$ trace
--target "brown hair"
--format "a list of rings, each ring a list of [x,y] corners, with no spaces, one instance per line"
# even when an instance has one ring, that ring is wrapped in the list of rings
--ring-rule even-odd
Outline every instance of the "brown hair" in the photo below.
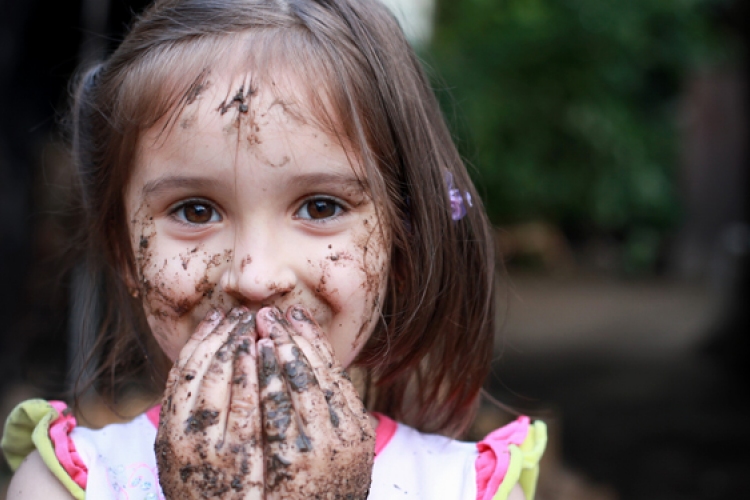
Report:
[[[141,16],[116,52],[105,62],[83,73],[75,93],[73,112],[74,146],[84,197],[88,266],[92,276],[99,276],[99,287],[90,287],[89,294],[105,293],[106,297],[98,323],[101,390],[114,388],[115,375],[145,356],[164,361],[147,328],[141,304],[129,295],[121,275],[135,272],[123,197],[133,164],[138,135],[164,117],[173,116],[209,83],[212,69],[220,64],[228,46],[245,38],[253,49],[246,51],[255,69],[281,63],[307,81],[309,103],[322,122],[344,134],[363,159],[367,181],[391,238],[391,273],[382,309],[382,320],[355,362],[366,373],[365,405],[424,431],[458,435],[470,425],[491,358],[494,327],[494,259],[488,220],[450,135],[422,67],[387,8],[373,0],[166,0],[157,2]],[[465,218],[452,220],[446,177],[449,173],[470,206]],[[335,118],[325,116],[326,107],[334,110]],[[324,107],[319,88],[329,104]]]

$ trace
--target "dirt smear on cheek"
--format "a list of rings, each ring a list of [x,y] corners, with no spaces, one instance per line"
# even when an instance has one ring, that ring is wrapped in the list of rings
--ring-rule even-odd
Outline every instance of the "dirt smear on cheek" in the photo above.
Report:
[[[200,301],[203,298],[212,299],[217,284],[209,279],[210,270],[223,264],[230,264],[233,258],[233,249],[227,249],[222,253],[217,253],[210,255],[205,252],[203,263],[205,265],[202,276],[195,285],[195,292],[201,296],[196,300]]]
[[[316,285],[314,290],[317,295],[324,297],[336,296],[339,292],[338,288],[329,288],[329,281],[331,277],[331,266],[342,267],[347,267],[356,259],[348,252],[340,251],[336,252],[334,251],[318,264],[320,271],[320,277]],[[331,312],[336,315],[341,311],[341,307],[337,305],[337,301],[326,300],[331,308]],[[309,259],[308,264],[314,265]]]
[[[147,313],[161,319],[182,317],[204,300],[214,298],[214,292],[217,285],[211,278],[211,270],[231,261],[233,250],[226,250],[221,253],[211,253],[203,249],[200,245],[187,249],[182,253],[161,259],[157,263],[156,241],[158,237],[152,216],[139,216],[130,221],[138,238],[136,261],[139,283],[139,291],[143,299]],[[191,277],[195,283],[192,291],[186,290],[182,284]],[[169,260],[178,261],[182,271],[176,271],[170,275],[170,270],[176,267],[169,264]],[[145,212],[148,207],[144,205],[138,212]],[[191,267],[199,269],[191,272]],[[199,260],[200,264],[195,263]]]
[[[384,251],[383,237],[377,226],[372,224],[370,220],[365,219],[363,233],[355,238],[356,257],[351,252],[338,250],[329,245],[330,253],[326,258],[317,264],[320,269],[320,278],[315,287],[315,293],[322,297],[330,305],[332,313],[337,315],[341,310],[341,306],[335,301],[325,299],[340,292],[337,288],[329,288],[329,281],[331,277],[333,267],[339,268],[344,267],[354,268],[360,277],[361,282],[360,286],[365,292],[364,305],[361,318],[353,320],[353,324],[358,330],[352,342],[352,349],[357,350],[365,341],[364,335],[369,332],[372,324],[378,316],[374,311],[379,311],[382,304],[382,285],[387,273],[387,260],[377,253]],[[308,260],[309,265],[315,265],[312,261]]]
[[[386,278],[388,262],[379,252],[388,252],[382,229],[377,221],[373,224],[370,219],[366,219],[362,222],[366,232],[357,243],[357,247],[362,251],[362,258],[360,265],[360,269],[364,276],[361,286],[365,291],[365,305],[360,328],[352,344],[352,348],[356,350],[365,341],[364,334],[369,330],[373,322],[379,316],[382,305],[383,282]]]

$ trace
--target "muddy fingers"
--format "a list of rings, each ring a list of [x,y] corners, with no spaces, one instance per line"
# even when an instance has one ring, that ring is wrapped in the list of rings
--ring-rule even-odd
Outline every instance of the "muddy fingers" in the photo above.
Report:
[[[265,479],[265,488],[270,498],[276,498],[275,493],[287,490],[285,483],[295,478],[296,467],[290,467],[295,460],[294,455],[298,452],[297,441],[301,434],[298,425],[298,417],[293,405],[289,389],[283,378],[281,364],[278,359],[274,347],[273,342],[267,339],[261,339],[258,343],[258,349],[260,361],[259,377],[260,385],[260,394],[265,444],[264,448],[266,472]]]
[[[320,329],[308,311],[299,306],[292,306],[287,314],[288,319],[292,326],[301,336],[295,338],[297,345],[305,352],[324,391],[330,411],[331,422],[337,427],[336,423],[340,421],[342,413],[357,420],[362,433],[374,434],[368,419],[366,410],[354,386],[346,373],[335,359],[333,352],[328,342],[321,333]]]
[[[243,500],[264,500],[264,461],[261,414],[259,392],[257,350],[255,342],[255,333],[253,328],[252,336],[240,334],[237,338],[237,349],[231,383],[232,388],[226,429],[226,439],[225,450],[234,456],[235,465],[232,479],[230,485],[234,491],[243,493]]]
[[[240,318],[241,313],[234,313],[224,318],[223,315],[216,319],[202,323],[206,328],[214,327],[207,333],[197,330],[171,370],[169,377],[170,382],[166,389],[161,414],[161,421],[182,422],[184,426],[192,416],[197,399],[204,382],[204,377],[212,364],[212,360],[217,353],[228,341]],[[199,421],[211,420],[211,414],[207,412],[205,420],[199,415]]]
[[[299,334],[305,338],[315,350],[318,356],[328,369],[340,369],[340,365],[336,359],[330,346],[322,337],[320,333],[320,328],[310,313],[305,309],[300,306],[292,306],[287,313],[286,318],[292,323]]]
[[[263,409],[266,462],[266,485],[267,499],[286,498],[299,499],[314,498],[325,492],[327,498],[365,499],[369,488],[375,438],[362,430],[361,416],[350,409],[341,389],[337,386],[339,379],[351,384],[340,376],[340,369],[333,359],[330,348],[322,337],[302,334],[299,321],[291,319],[291,310],[284,317],[277,309],[262,309],[257,316],[259,367],[259,381],[261,388],[261,405]],[[314,347],[312,341],[319,342],[319,347]],[[302,321],[307,326],[315,324]]]
[[[166,385],[166,394],[172,394],[176,386],[183,378],[183,368],[190,360],[196,349],[207,336],[214,332],[224,318],[224,314],[220,310],[212,309],[205,317],[184,347],[170,372]],[[172,412],[172,397],[164,399],[161,412]]]
[[[253,315],[243,308],[232,310],[221,322],[204,322],[214,326],[209,333],[197,331],[182,353],[170,376],[171,384],[167,389],[155,446],[160,482],[167,498],[195,498],[218,497],[225,499],[263,499],[263,467],[256,363],[252,357],[256,335]]]

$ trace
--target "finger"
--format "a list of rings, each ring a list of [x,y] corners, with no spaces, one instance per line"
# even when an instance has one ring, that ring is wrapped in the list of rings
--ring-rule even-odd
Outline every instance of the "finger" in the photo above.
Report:
[[[322,361],[326,364],[329,369],[336,368],[340,366],[329,343],[322,334],[320,327],[308,310],[298,305],[290,307],[286,314],[286,319],[292,324],[294,328],[315,350]]]
[[[181,351],[178,358],[170,370],[166,386],[160,414],[160,421],[170,418],[184,418],[184,413],[178,416],[176,406],[172,403],[180,400],[180,406],[184,406],[186,395],[195,393],[199,385],[199,380],[195,380],[195,369],[186,375],[183,371],[190,361],[199,345],[210,335],[230,320],[219,309],[212,309],[198,326],[193,334]]]
[[[223,339],[225,340],[211,358],[201,380],[200,389],[195,400],[195,410],[193,414],[186,422],[186,432],[200,432],[212,442],[216,443],[214,447],[217,452],[221,452],[226,436],[226,426],[235,378],[236,354],[239,349],[248,349],[255,331],[255,317],[244,308],[240,308],[230,312],[230,316],[238,319],[227,336],[217,336],[214,347]],[[205,351],[210,354],[211,350]]]
[[[313,445],[308,436],[328,432],[332,426],[338,427],[338,416],[330,414],[328,402],[319,384],[308,355],[315,359],[316,365],[323,365],[318,355],[302,337],[296,334],[292,326],[278,311],[272,310],[267,312],[262,310],[259,314],[261,323],[274,343],[277,357],[281,365],[282,377],[289,390],[295,412],[299,416],[298,425],[300,439],[296,446],[303,452],[310,451]],[[298,346],[298,342],[305,344],[306,353]],[[330,425],[325,424],[330,421]]]
[[[182,349],[178,358],[170,370],[166,385],[166,393],[170,393],[170,389],[175,385],[180,378],[181,371],[188,359],[190,359],[198,344],[218,326],[224,318],[223,313],[217,309],[211,309],[198,326],[191,337]]]
[[[288,480],[292,479],[290,466],[293,462],[291,458],[301,446],[305,448],[306,441],[303,437],[298,445],[297,441],[301,437],[297,425],[297,417],[288,388],[282,378],[282,368],[276,355],[273,341],[265,338],[258,341],[259,371],[259,382],[263,424],[265,463],[265,486],[267,492],[274,492],[283,491]]]
[[[298,387],[298,391],[291,391],[293,401],[303,423],[305,432],[309,435],[318,435],[322,429],[335,429],[337,435],[341,438],[340,423],[352,418],[354,414],[348,408],[348,404],[335,382],[333,374],[319,358],[309,342],[300,336],[294,336],[294,348],[282,349],[278,352],[284,366],[284,372],[288,379],[295,380],[314,378],[315,382],[314,387],[310,388],[310,384],[290,383],[290,387]],[[306,375],[308,369],[312,374]],[[327,421],[330,425],[322,424]],[[316,359],[317,363],[312,362]]]
[[[231,486],[234,490],[242,493],[243,500],[262,500],[264,496],[264,456],[262,430],[262,420],[260,404],[257,359],[257,347],[255,343],[254,327],[253,335],[239,334],[236,339],[237,347],[231,384],[231,393],[226,428],[226,444],[224,448],[234,461],[233,471],[237,471],[231,479]]]
[[[275,309],[264,309],[259,312],[259,320],[262,330],[273,342],[282,364],[283,374],[293,393],[306,393],[311,386],[317,386],[317,380],[306,357],[297,346],[296,341],[300,339],[289,322]]]
[[[305,346],[307,341],[323,361],[323,364],[316,364],[316,357],[308,354],[309,359],[321,386],[325,390],[333,392],[333,394],[326,393],[326,398],[333,413],[339,411],[343,404],[351,411],[352,416],[360,420],[365,420],[369,429],[366,410],[351,380],[346,372],[335,359],[332,349],[328,341],[322,334],[321,330],[310,313],[300,306],[291,306],[286,316],[294,330],[301,333],[302,338],[296,337],[297,345],[307,354],[308,350]],[[339,395],[345,400],[342,404]]]
[[[210,310],[198,326],[188,341],[181,350],[175,365],[183,368],[187,361],[191,358],[199,344],[210,334],[216,329],[225,317],[222,311],[214,308]]]
[[[243,314],[247,314],[247,310],[233,310],[207,335],[196,345],[191,356],[185,360],[184,364],[178,372],[178,378],[170,389],[170,393],[165,394],[166,409],[161,410],[179,422],[185,424],[185,431],[196,431],[216,422],[218,408],[209,408],[199,402],[199,398],[205,399],[205,393],[218,389],[219,376],[226,371],[215,361],[231,365],[231,358],[227,350],[232,348],[227,344],[230,337],[242,318]],[[225,386],[221,393],[226,394],[226,381]],[[195,411],[202,412],[196,415]],[[219,395],[215,393],[214,398]]]

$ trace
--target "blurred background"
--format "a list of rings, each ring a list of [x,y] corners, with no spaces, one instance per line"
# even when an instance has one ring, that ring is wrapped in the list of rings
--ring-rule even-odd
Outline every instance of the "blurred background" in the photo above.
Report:
[[[747,386],[748,203],[748,2],[739,0],[388,0],[428,68],[462,154],[467,160],[496,228],[496,243],[508,272],[499,279],[500,322],[493,373],[487,383],[488,394],[510,408],[545,419],[550,428],[550,443],[541,478],[538,499],[730,499],[744,497],[750,467]],[[67,83],[78,65],[110,53],[133,16],[148,2],[117,0],[0,0],[0,212],[8,216],[0,226],[0,419],[18,402],[29,397],[64,398],[77,365],[69,310],[76,285],[61,261],[75,220],[69,193],[70,163],[59,125],[66,109]],[[507,419],[509,412],[487,399],[469,438],[478,438]],[[10,476],[6,465],[0,458],[0,500]]]

